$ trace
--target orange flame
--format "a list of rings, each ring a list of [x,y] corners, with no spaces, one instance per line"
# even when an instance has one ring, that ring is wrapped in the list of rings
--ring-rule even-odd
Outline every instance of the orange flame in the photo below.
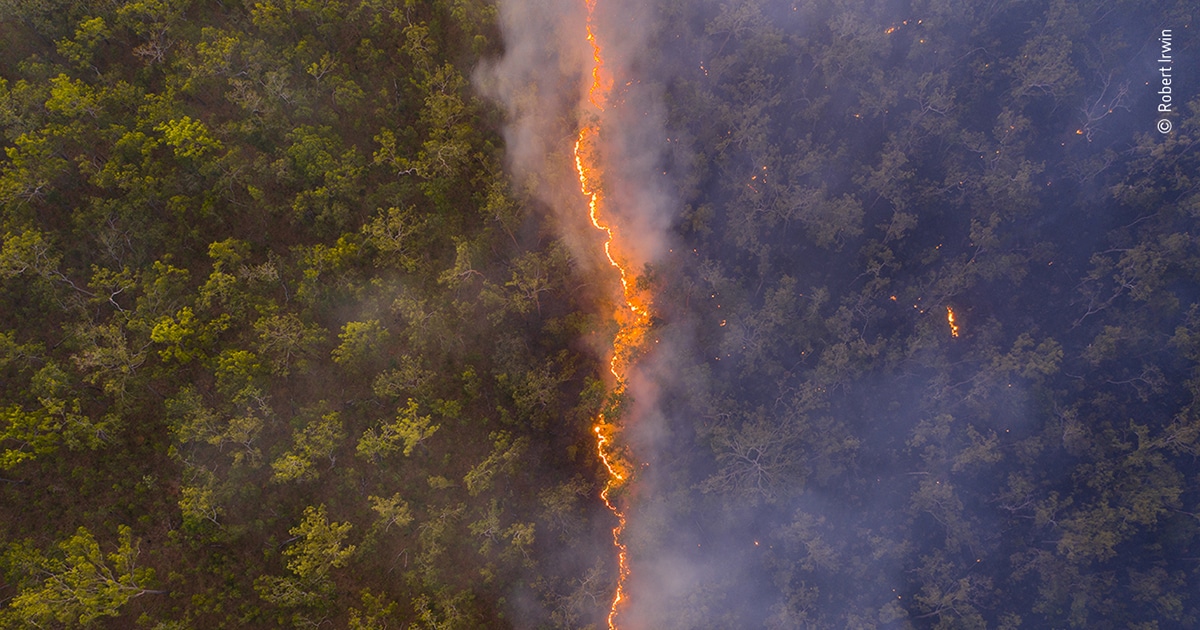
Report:
[[[956,323],[954,311],[951,307],[947,306],[947,319],[950,330],[951,337],[956,338],[959,336],[959,327]]]
[[[593,64],[591,72],[592,82],[589,92],[589,100],[596,108],[602,111],[605,109],[605,103],[607,95],[613,84],[613,78],[606,73],[600,47],[594,31],[594,23],[593,16],[597,0],[584,0],[587,10],[586,37],[592,49]]]
[[[582,194],[588,199],[589,218],[594,228],[605,233],[604,252],[609,264],[618,271],[621,283],[622,304],[615,313],[618,329],[613,341],[610,371],[614,379],[613,394],[619,397],[625,390],[626,373],[650,326],[649,299],[638,291],[633,276],[614,249],[617,233],[601,220],[604,202],[601,186],[600,161],[597,156],[600,130],[600,112],[604,112],[613,81],[604,68],[602,49],[594,31],[594,13],[597,0],[584,0],[587,11],[586,38],[591,47],[593,61],[588,99],[596,111],[585,114],[586,121],[581,126],[574,148],[574,157]],[[596,437],[597,454],[608,475],[600,498],[618,521],[612,532],[618,560],[618,579],[607,620],[610,630],[617,630],[616,619],[620,607],[625,598],[625,584],[630,574],[627,550],[622,538],[626,523],[626,516],[611,497],[611,493],[626,483],[626,465],[621,461],[620,452],[612,450],[611,437],[606,432],[616,428],[599,413],[593,427]]]
[[[604,435],[603,430],[605,425],[602,413],[597,418],[597,425],[593,427],[597,437],[597,454],[608,472],[609,477],[601,493],[601,497],[606,506],[618,519],[618,524],[612,531],[614,545],[618,553],[618,580],[613,599],[607,619],[610,630],[616,630],[615,618],[619,607],[624,598],[624,584],[630,573],[630,569],[628,565],[627,549],[622,540],[622,536],[626,523],[625,515],[612,501],[609,497],[610,491],[624,483],[625,476],[618,472],[605,449],[609,439]]]

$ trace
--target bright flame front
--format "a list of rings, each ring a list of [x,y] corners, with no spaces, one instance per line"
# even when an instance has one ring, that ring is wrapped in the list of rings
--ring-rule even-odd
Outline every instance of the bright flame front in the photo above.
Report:
[[[584,0],[587,9],[586,38],[592,50],[591,84],[587,98],[593,109],[584,113],[574,151],[575,164],[582,193],[588,201],[589,218],[595,228],[605,233],[604,251],[609,264],[618,271],[621,284],[621,303],[614,314],[618,327],[613,343],[610,371],[614,379],[612,394],[617,398],[625,392],[628,369],[649,328],[650,321],[649,298],[637,290],[636,279],[620,256],[616,233],[603,216],[604,198],[600,184],[602,177],[599,155],[600,115],[605,109],[613,81],[604,66],[602,50],[594,30],[594,13],[597,0]],[[594,423],[597,454],[607,473],[607,478],[600,497],[618,522],[612,531],[618,562],[618,580],[607,619],[610,630],[617,630],[616,619],[620,607],[625,598],[625,585],[630,573],[627,549],[622,539],[627,519],[610,494],[627,482],[627,468],[618,451],[613,449],[613,432],[618,428],[600,413]]]

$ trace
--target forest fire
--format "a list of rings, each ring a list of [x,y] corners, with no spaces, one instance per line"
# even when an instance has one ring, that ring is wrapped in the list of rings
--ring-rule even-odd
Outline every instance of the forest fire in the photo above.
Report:
[[[604,112],[613,81],[605,71],[602,50],[594,31],[594,13],[597,0],[586,0],[586,36],[592,50],[591,84],[587,98],[595,110],[585,113],[574,149],[575,164],[582,194],[588,199],[589,219],[595,228],[605,233],[604,251],[608,261],[620,274],[622,303],[615,314],[618,327],[613,343],[610,371],[614,378],[612,396],[617,397],[624,393],[627,370],[635,352],[642,343],[649,326],[649,299],[637,290],[630,273],[614,250],[615,230],[601,219],[604,201],[599,183],[601,179],[598,145],[601,128],[600,112]],[[608,475],[600,497],[618,521],[612,531],[618,562],[618,579],[607,620],[610,630],[615,630],[617,611],[625,598],[625,584],[630,572],[626,547],[622,540],[627,518],[611,497],[612,491],[622,486],[627,480],[619,453],[613,450],[609,433],[616,427],[599,413],[593,428],[596,436],[597,454]]]
[[[594,430],[597,437],[597,450],[598,456],[608,472],[609,477],[601,493],[601,497],[606,506],[618,519],[618,525],[612,530],[613,536],[613,543],[618,553],[618,579],[613,599],[607,619],[610,630],[616,630],[615,618],[619,607],[624,598],[624,584],[629,575],[630,571],[628,564],[627,549],[621,539],[626,523],[625,515],[612,501],[609,496],[610,492],[624,483],[626,477],[615,468],[616,464],[611,461],[605,448],[609,440],[604,434],[605,423],[603,415],[599,415]]]
[[[959,327],[956,323],[955,314],[952,307],[947,306],[947,319],[950,331],[951,337],[956,339],[959,335]]]
[[[594,23],[593,16],[597,0],[585,0],[587,10],[586,37],[592,49],[593,66],[591,72],[592,84],[589,90],[589,101],[598,109],[603,111],[605,104],[605,98],[612,87],[612,79],[606,75],[601,50],[594,32]]]

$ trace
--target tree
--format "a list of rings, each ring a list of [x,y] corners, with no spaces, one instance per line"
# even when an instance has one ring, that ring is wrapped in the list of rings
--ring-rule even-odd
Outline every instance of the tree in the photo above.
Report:
[[[529,446],[529,438],[523,437],[514,440],[511,434],[505,430],[492,433],[489,437],[493,442],[492,450],[488,457],[472,468],[464,477],[464,482],[468,491],[471,496],[476,496],[490,489],[494,478],[498,473],[506,475],[513,473],[516,465],[520,462]]]
[[[345,435],[339,412],[329,412],[310,422],[301,430],[295,432],[293,438],[293,447],[273,462],[271,466],[274,472],[273,480],[279,482],[297,481],[315,478],[318,474],[315,469],[316,459],[321,458],[328,458],[331,468],[336,460],[335,453]]]
[[[385,532],[393,525],[403,527],[412,522],[413,518],[408,503],[401,498],[399,492],[389,498],[384,498],[372,495],[368,498],[372,505],[372,510],[377,513],[379,517],[376,523],[381,523]]]
[[[131,335],[129,330],[118,321],[99,323],[85,321],[74,325],[72,332],[81,348],[71,357],[76,367],[84,373],[84,381],[101,386],[105,392],[119,398],[126,395],[129,383],[145,362],[150,340],[139,335]]]
[[[379,320],[370,320],[366,321],[352,321],[344,325],[339,337],[341,344],[332,351],[333,362],[346,366],[367,365],[379,358],[389,337],[388,333]]]
[[[355,545],[344,546],[344,541],[352,526],[348,523],[329,522],[326,516],[326,509],[323,503],[318,507],[306,506],[302,522],[288,530],[294,537],[287,542],[291,544],[282,554],[288,558],[286,565],[291,575],[285,576],[262,575],[255,580],[255,589],[263,599],[284,608],[307,608],[318,607],[328,602],[332,584],[329,574],[330,570],[346,566],[356,551]]]
[[[190,307],[185,306],[173,316],[166,316],[156,323],[150,333],[150,341],[166,345],[158,354],[164,361],[173,359],[181,363],[188,363],[194,358],[204,358],[206,354],[205,349],[212,345],[218,333],[228,327],[229,315],[222,315],[215,320],[207,323],[199,321]]]
[[[181,490],[181,494],[178,504],[186,525],[190,523],[197,523],[201,520],[206,520],[215,525],[220,525],[219,519],[224,512],[223,507],[219,504],[214,490],[215,478],[211,471],[199,466],[190,466],[187,471],[192,479],[184,484]]]
[[[163,138],[167,145],[172,147],[176,156],[180,158],[191,158],[198,159],[202,158],[209,152],[221,151],[223,147],[220,141],[213,137],[204,123],[186,116],[176,120],[170,120],[155,127],[155,130],[163,134]]]
[[[439,430],[440,425],[432,423],[431,416],[418,415],[419,406],[414,400],[408,399],[407,405],[398,409],[395,420],[378,428],[368,428],[357,444],[357,453],[361,456],[374,461],[378,458],[401,450],[405,456],[409,456],[416,447],[422,445]]]
[[[83,627],[102,617],[118,615],[119,609],[131,599],[147,594],[165,592],[147,588],[153,580],[153,570],[136,567],[139,549],[134,545],[130,527],[120,526],[118,530],[118,548],[105,556],[92,535],[86,528],[80,527],[75,534],[58,545],[59,553],[51,557],[44,556],[28,545],[18,546],[9,551],[7,561],[19,569],[25,578],[34,581],[33,585],[22,587],[8,605],[20,620],[32,626],[42,627],[48,624],[59,623],[69,627]]]
[[[278,375],[287,376],[290,372],[294,363],[309,352],[311,347],[320,339],[322,330],[301,320],[297,315],[290,313],[282,315],[272,315],[261,318],[253,325],[259,336],[259,349],[261,354],[271,359],[273,364],[273,372]]]
[[[801,423],[795,419],[773,419],[759,409],[753,416],[744,419],[740,426],[720,425],[713,430],[712,445],[718,464],[718,470],[702,483],[701,488],[707,492],[716,492],[735,500],[744,495],[752,500],[775,501],[779,492],[787,488],[797,491],[804,481],[806,471],[801,461],[803,456],[799,446]]]
[[[395,602],[389,601],[385,595],[373,595],[369,589],[364,589],[361,594],[363,609],[351,608],[349,614],[349,622],[348,629],[353,630],[388,630],[390,621],[396,618],[396,610],[398,606]]]
[[[330,523],[327,518],[324,504],[315,508],[311,506],[305,508],[303,520],[289,531],[298,541],[283,552],[288,557],[287,568],[302,579],[319,579],[325,577],[331,569],[345,566],[353,555],[356,548],[353,544],[346,547],[343,543],[351,528],[349,523]]]
[[[51,361],[35,373],[28,383],[27,391],[35,397],[38,407],[30,410],[21,405],[10,405],[0,410],[0,469],[10,468],[21,462],[54,452],[61,444],[71,449],[95,449],[103,443],[105,436],[119,426],[119,417],[110,413],[96,420],[83,412],[81,399],[75,395],[67,372]]]
[[[376,265],[382,267],[395,266],[411,272],[416,269],[417,235],[424,224],[414,208],[401,209],[393,206],[385,210],[381,209],[369,223],[364,224],[361,230],[367,243],[377,251]]]

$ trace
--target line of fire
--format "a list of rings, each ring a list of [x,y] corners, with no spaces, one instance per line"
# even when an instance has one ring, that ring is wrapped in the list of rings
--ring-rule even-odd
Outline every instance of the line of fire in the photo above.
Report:
[[[617,324],[609,367],[613,378],[609,399],[618,400],[625,393],[628,371],[638,348],[642,345],[650,324],[650,298],[636,288],[636,279],[629,266],[622,258],[619,231],[605,215],[602,163],[600,151],[603,117],[614,82],[604,63],[603,51],[595,31],[596,0],[584,0],[587,11],[586,36],[592,52],[591,82],[574,149],[574,159],[582,193],[587,202],[590,221],[595,228],[604,233],[604,252],[609,263],[619,274],[620,298],[613,315]],[[612,531],[613,541],[618,563],[617,582],[607,619],[609,630],[616,630],[618,615],[626,599],[626,583],[630,573],[628,553],[623,537],[626,524],[626,515],[612,493],[629,482],[631,468],[614,440],[619,427],[620,418],[606,416],[602,411],[596,417],[593,428],[596,438],[596,453],[608,476],[600,497],[617,522]]]

